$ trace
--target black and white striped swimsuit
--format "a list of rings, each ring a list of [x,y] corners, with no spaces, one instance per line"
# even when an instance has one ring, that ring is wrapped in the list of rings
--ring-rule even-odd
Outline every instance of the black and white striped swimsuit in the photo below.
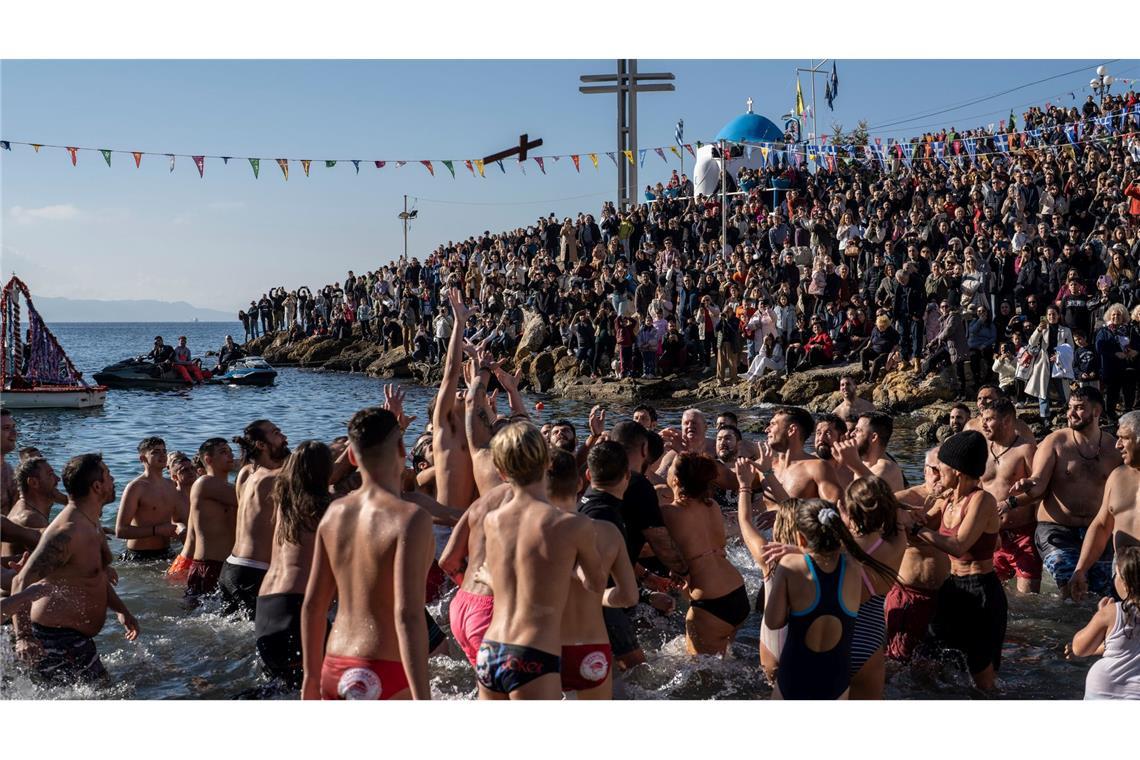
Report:
[[[886,641],[886,629],[884,608],[885,594],[876,594],[864,568],[862,572],[863,583],[871,594],[870,598],[859,607],[853,633],[851,645],[850,674],[855,675],[877,650],[884,646]],[[869,556],[883,544],[885,540],[881,537],[867,552]]]

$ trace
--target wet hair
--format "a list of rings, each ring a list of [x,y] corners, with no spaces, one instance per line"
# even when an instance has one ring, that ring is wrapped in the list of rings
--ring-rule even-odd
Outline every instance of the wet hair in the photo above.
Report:
[[[204,467],[206,457],[216,455],[222,446],[228,446],[226,439],[219,437],[214,437],[208,439],[200,445],[197,453],[197,457]]]
[[[831,553],[843,548],[855,559],[874,570],[884,577],[897,582],[897,573],[888,566],[866,553],[858,544],[847,528],[835,507],[832,503],[815,497],[814,499],[792,499],[794,506],[796,531],[804,540],[810,552]]]
[[[41,457],[31,457],[19,463],[15,471],[15,480],[20,494],[24,495],[28,492],[30,478],[37,476],[39,468],[43,465],[47,464],[47,460]]]
[[[494,465],[508,480],[520,486],[527,486],[540,481],[546,474],[550,457],[548,444],[537,427],[532,424],[520,421],[512,423],[495,435],[491,442],[492,457]]]
[[[716,417],[727,419],[734,426],[739,425],[739,419],[736,413],[729,411],[722,411]],[[726,426],[723,423],[721,426],[722,427]]]
[[[795,506],[796,499],[789,499],[778,504],[772,530],[773,540],[784,544],[795,545],[796,541]]]
[[[796,425],[800,432],[803,439],[807,440],[814,431],[815,423],[810,413],[801,407],[789,406],[780,406],[774,411],[773,416],[783,415],[787,417],[790,423]]]
[[[718,471],[714,460],[705,454],[683,453],[674,460],[673,467],[674,473],[681,492],[685,497],[701,500],[709,497],[711,484],[716,479]]]
[[[191,462],[194,467],[196,471],[201,470],[205,470],[205,466],[201,454],[196,454],[191,458]]]
[[[1013,403],[1010,399],[1004,397],[996,400],[990,407],[990,408],[998,418],[1005,419],[1015,416],[1016,409]]]
[[[901,506],[887,483],[877,476],[871,475],[856,479],[845,490],[844,503],[849,519],[859,534],[864,535],[880,531],[885,539],[892,537],[898,533],[897,511]]]
[[[732,432],[735,436],[738,442],[742,441],[743,437],[741,432],[737,426],[730,424],[722,424],[718,429],[718,433],[722,430],[728,430]]]
[[[884,412],[867,412],[859,415],[859,419],[867,419],[869,426],[874,433],[877,434],[884,448],[888,445],[893,431],[893,418]]]
[[[348,436],[350,444],[362,460],[375,461],[382,454],[382,450],[390,441],[399,440],[401,431],[396,416],[390,411],[376,406],[358,410],[350,419],[348,425]]]
[[[1104,397],[1098,389],[1088,386],[1080,386],[1072,391],[1071,398],[1075,398],[1095,403],[1103,412],[1104,406]]]
[[[332,450],[324,443],[312,440],[302,442],[289,456],[274,483],[273,494],[278,509],[275,536],[276,545],[292,544],[299,545],[304,534],[315,531],[331,500],[328,486],[333,467]]]
[[[590,476],[591,483],[601,487],[608,487],[618,484],[629,473],[629,463],[626,448],[621,444],[615,441],[603,441],[590,449],[587,459],[587,465]]]
[[[419,436],[415,442],[411,453],[413,469],[417,471],[421,470],[421,464],[425,469],[428,465],[427,456],[433,445],[433,435],[424,433]]]
[[[632,409],[632,414],[643,411],[647,413],[651,420],[655,422],[658,420],[658,415],[655,408],[646,404],[641,404]]]
[[[161,447],[166,448],[166,443],[162,438],[155,436],[142,438],[137,447],[137,452],[141,455],[149,452]]]
[[[21,462],[34,457],[43,457],[40,449],[34,446],[28,446],[18,449],[18,460]]]
[[[848,426],[847,421],[837,415],[830,413],[826,413],[818,416],[815,425],[826,423],[830,424],[838,430],[842,434],[846,434],[848,430]]]
[[[648,430],[638,423],[628,420],[617,423],[610,431],[609,440],[620,444],[627,453],[636,450],[644,442],[648,443],[650,436]]]
[[[550,461],[546,476],[549,495],[553,498],[569,498],[577,496],[580,477],[576,456],[561,449],[551,449],[550,454]]]
[[[244,428],[242,435],[233,437],[232,442],[238,444],[241,450],[240,464],[244,466],[254,461],[257,455],[256,443],[266,441],[265,427],[271,423],[265,419],[260,419],[252,422]]]
[[[62,474],[62,478],[65,488],[72,500],[78,500],[86,498],[90,492],[93,485],[102,478],[103,466],[102,454],[90,453],[75,456],[70,459],[65,466]]]
[[[563,418],[555,421],[551,425],[551,429],[558,427],[568,427],[575,432],[576,437],[576,428],[573,422],[567,419]]]

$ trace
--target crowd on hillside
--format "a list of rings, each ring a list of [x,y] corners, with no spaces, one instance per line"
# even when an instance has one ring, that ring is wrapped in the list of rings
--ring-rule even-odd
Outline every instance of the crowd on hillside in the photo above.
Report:
[[[1140,262],[1140,122],[1133,91],[1067,109],[1054,105],[1025,112],[1021,132],[945,131],[916,140],[913,161],[894,154],[879,161],[840,160],[812,168],[783,161],[736,175],[742,193],[731,196],[723,244],[720,197],[693,196],[691,181],[681,174],[646,190],[655,199],[624,212],[605,202],[599,214],[541,218],[527,227],[440,245],[427,257],[398,261],[317,290],[274,288],[239,313],[249,337],[284,329],[296,340],[312,334],[372,338],[389,348],[401,346],[418,361],[439,362],[453,326],[446,302],[448,288],[457,287],[477,310],[464,331],[498,356],[513,354],[530,311],[545,321],[548,344],[567,346],[587,374],[602,377],[649,376],[710,369],[724,382],[857,359],[871,381],[900,366],[925,374],[949,365],[961,393],[991,381],[1038,401],[1044,413],[1052,397],[1063,403],[1075,384],[1098,384],[1105,393],[1110,418],[1134,406],[1140,363],[1140,300],[1135,273]],[[955,141],[969,135],[977,155],[928,155],[921,145]],[[789,188],[774,194],[770,189],[777,180]]]

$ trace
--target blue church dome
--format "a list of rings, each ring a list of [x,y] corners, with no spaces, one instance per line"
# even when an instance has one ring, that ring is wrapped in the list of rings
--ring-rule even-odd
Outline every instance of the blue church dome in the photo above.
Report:
[[[782,142],[784,134],[783,130],[770,120],[760,115],[753,113],[751,109],[751,98],[748,102],[748,112],[733,119],[721,129],[716,136],[716,140],[726,140],[734,142],[747,142],[751,143],[768,142]]]

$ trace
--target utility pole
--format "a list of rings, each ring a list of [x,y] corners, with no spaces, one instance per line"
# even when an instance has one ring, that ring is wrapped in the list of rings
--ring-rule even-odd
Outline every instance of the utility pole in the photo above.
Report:
[[[402,220],[403,228],[403,238],[404,242],[403,249],[404,260],[407,261],[408,243],[408,227],[409,221],[416,219],[418,214],[418,210],[413,210],[409,212],[407,206],[407,201],[408,197],[405,193],[404,198],[404,210],[397,216]]]
[[[640,84],[644,81],[670,81],[676,79],[672,73],[655,73],[637,74],[637,59],[618,59],[616,74],[581,75],[580,82],[613,82],[609,85],[583,86],[578,89],[583,94],[617,93],[617,152],[615,156],[618,172],[618,205],[620,210],[627,210],[636,204],[637,190],[637,93],[642,92],[675,91],[673,84]],[[629,162],[625,155],[627,151],[634,161]]]

